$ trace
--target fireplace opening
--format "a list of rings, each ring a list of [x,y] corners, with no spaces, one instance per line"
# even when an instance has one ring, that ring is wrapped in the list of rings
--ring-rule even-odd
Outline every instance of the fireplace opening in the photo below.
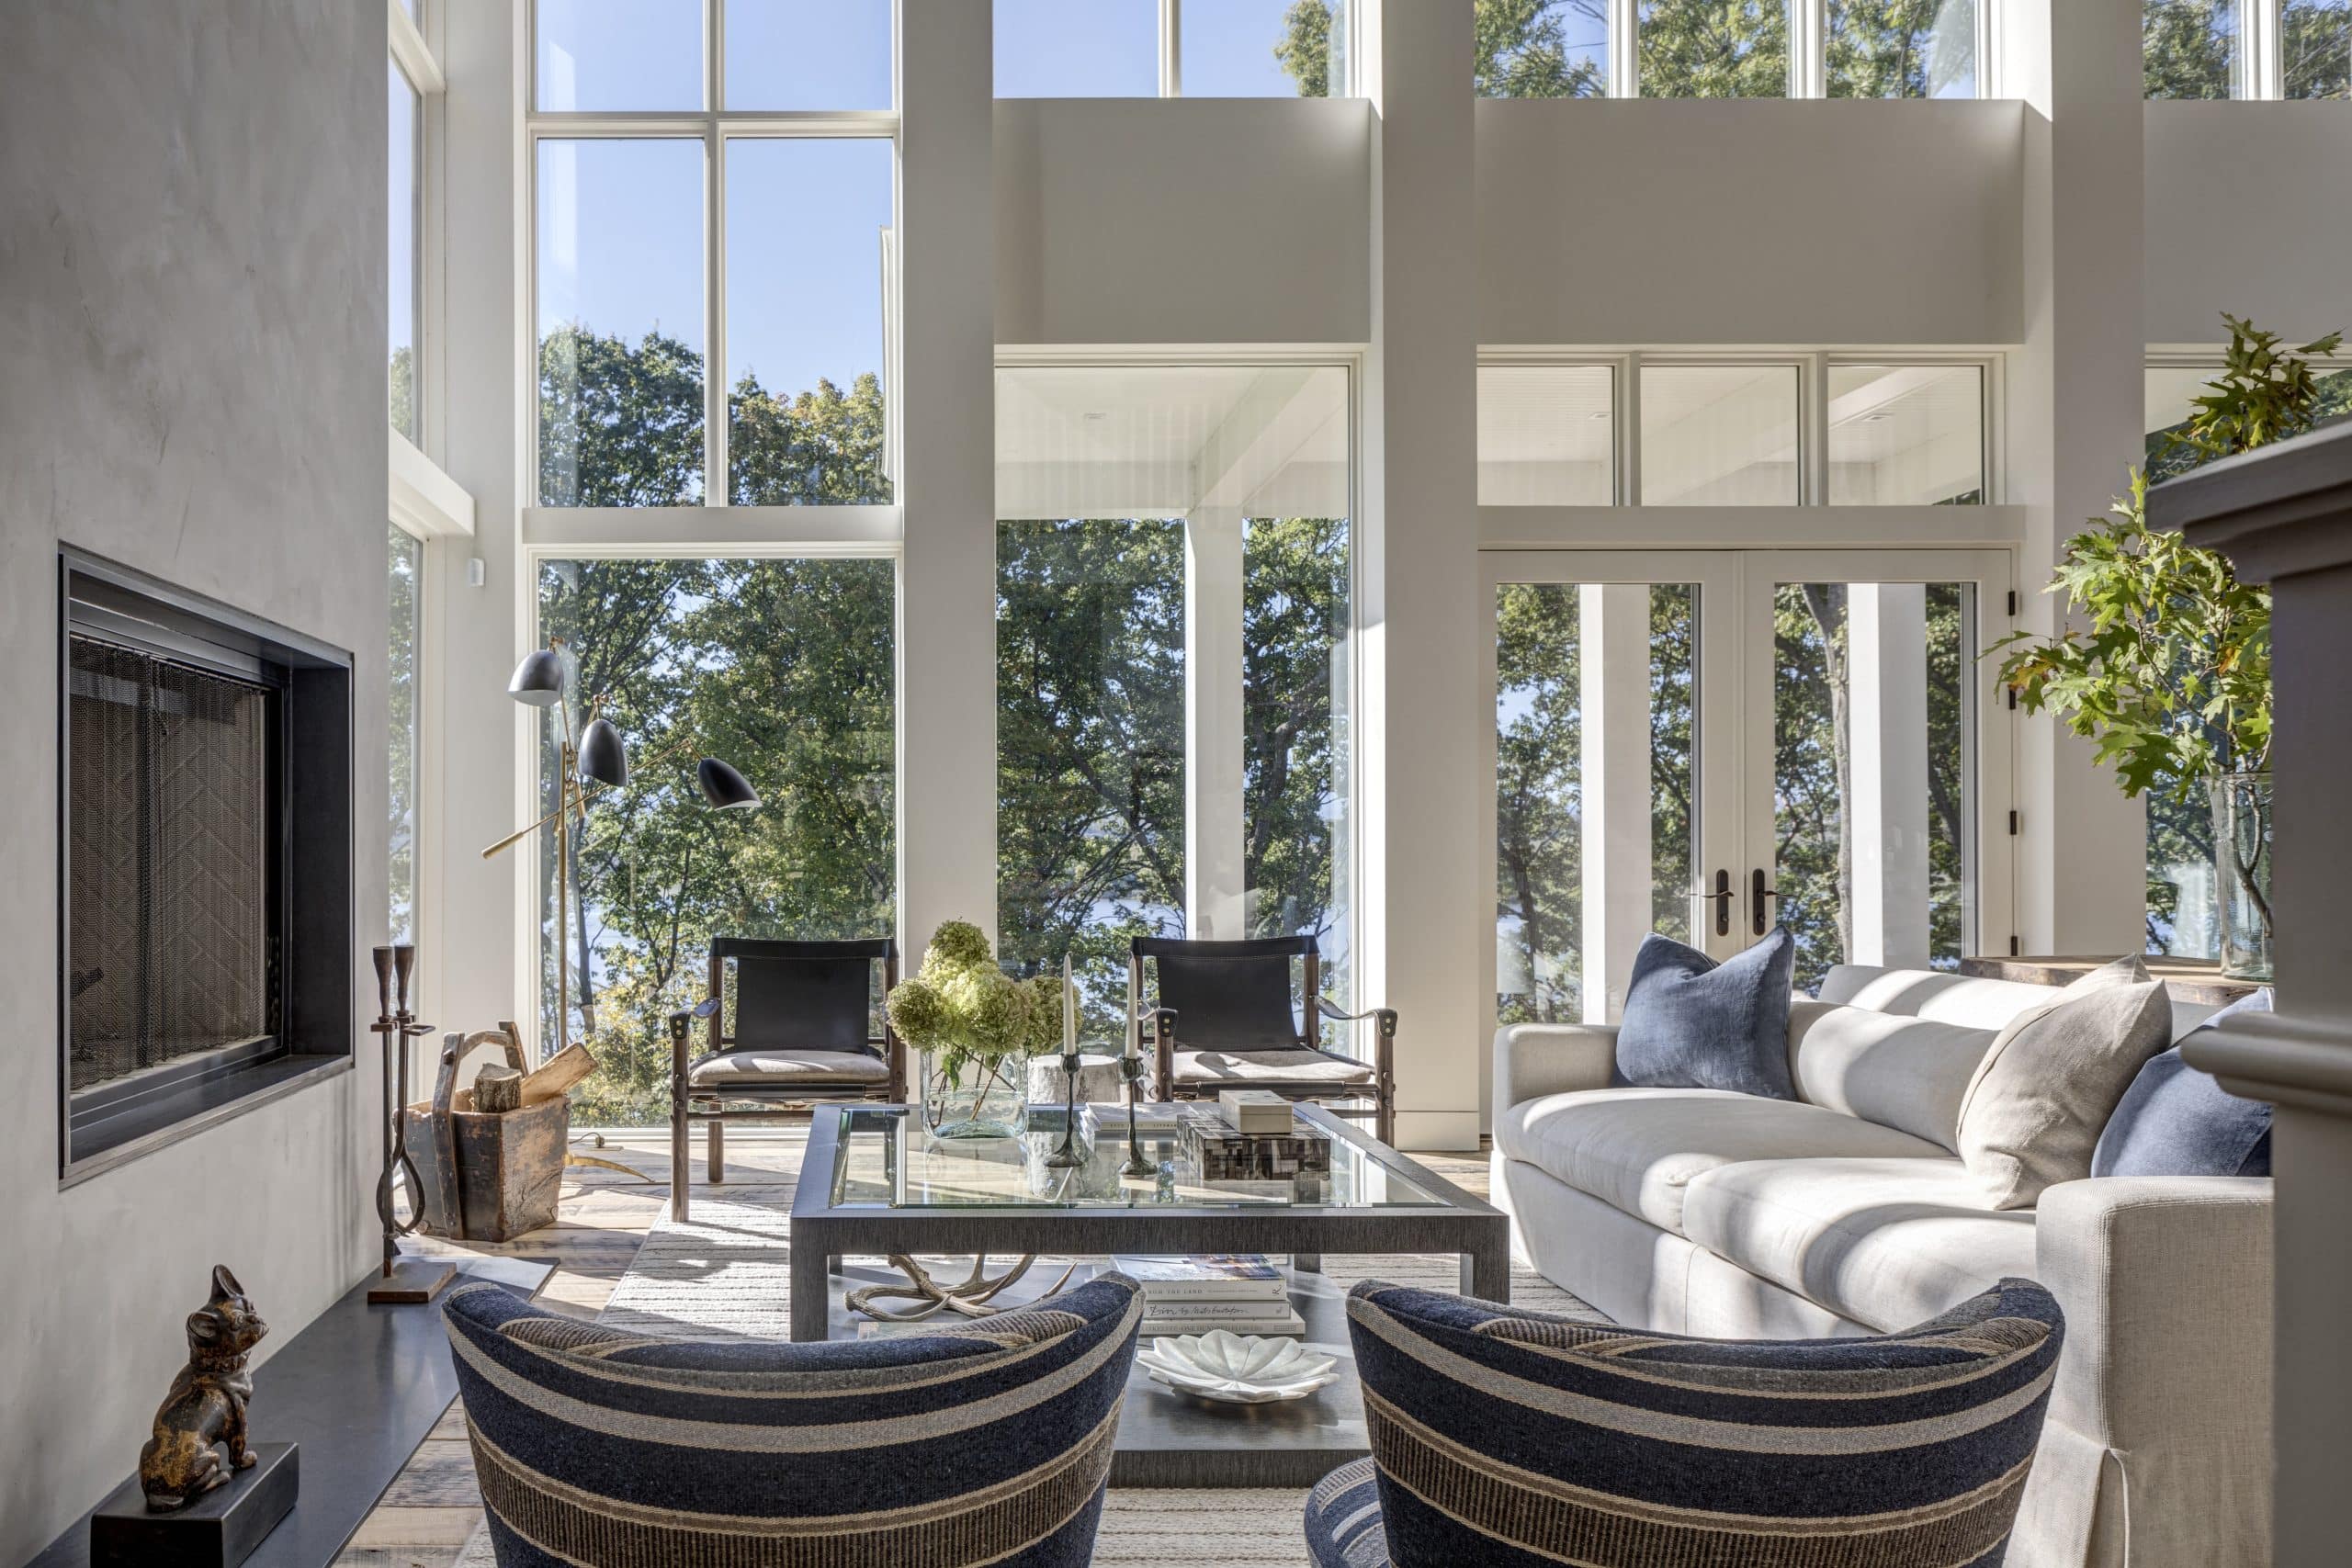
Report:
[[[61,1164],[69,1175],[101,1156],[109,1164],[230,1112],[253,1097],[348,1057],[350,783],[348,657],[103,564],[70,556],[63,565],[62,767]]]

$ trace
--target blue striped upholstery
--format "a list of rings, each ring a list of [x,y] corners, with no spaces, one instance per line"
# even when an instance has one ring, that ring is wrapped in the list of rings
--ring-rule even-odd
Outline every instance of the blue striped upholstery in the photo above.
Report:
[[[1382,1519],[1374,1461],[1365,1458],[1340,1466],[1312,1488],[1306,1504],[1305,1528],[1310,1555],[1318,1568],[1390,1568],[1391,1562]]]
[[[1362,1478],[1342,1468],[1316,1491],[1307,1532],[1323,1568],[1442,1567],[1572,1562],[1607,1568],[1756,1563],[1774,1568],[1952,1568],[2000,1562],[2041,1427],[2064,1332],[2055,1300],[2031,1281],[2010,1280],[1928,1323],[1883,1338],[1713,1342],[1544,1316],[1465,1299],[1366,1280],[1348,1299],[1380,1506],[1373,1521],[1361,1518]]]
[[[445,1308],[481,1491],[500,1568],[943,1568],[986,1562],[1034,1568],[1080,1568],[1090,1560],[1142,1306],[1133,1281],[1109,1274],[1046,1304],[920,1335],[822,1344],[658,1339],[544,1312],[490,1284],[458,1289]]]

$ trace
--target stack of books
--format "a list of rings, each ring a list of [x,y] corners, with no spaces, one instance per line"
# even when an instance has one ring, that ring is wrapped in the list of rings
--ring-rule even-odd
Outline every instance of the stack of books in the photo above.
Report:
[[[1289,1302],[1283,1271],[1261,1255],[1223,1255],[1201,1257],[1117,1257],[1114,1266],[1141,1284],[1146,1304],[1141,1337],[1200,1335],[1220,1328],[1237,1335],[1283,1336],[1303,1334],[1305,1324]]]

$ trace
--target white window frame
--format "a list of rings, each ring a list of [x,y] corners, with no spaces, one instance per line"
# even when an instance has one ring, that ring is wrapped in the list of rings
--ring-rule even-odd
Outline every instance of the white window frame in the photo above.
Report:
[[[1789,0],[1790,72],[1786,96],[1794,99],[1822,99],[1827,96],[1826,63],[1827,14],[1829,0]],[[1608,96],[1618,97],[1642,96],[1639,76],[1639,0],[1609,0]],[[2004,0],[1975,0],[1976,96],[1981,99],[1999,96],[1993,79],[1996,36],[1995,16]]]
[[[400,0],[385,0],[388,56],[418,96],[418,143],[415,152],[415,298],[413,302],[412,370],[416,428],[414,440],[387,425],[387,509],[389,524],[418,542],[419,557],[413,747],[413,940],[424,960],[416,1007],[424,1016],[437,1015],[441,965],[436,954],[441,824],[444,818],[443,736],[445,720],[436,650],[442,644],[446,606],[434,588],[435,540],[472,536],[475,526],[474,499],[434,460],[446,438],[442,383],[446,364],[442,326],[446,306],[445,183],[441,175],[446,146],[447,83],[435,48],[443,22],[440,5],[422,4],[413,18]]]
[[[2024,537],[2022,509],[2006,504],[2005,353],[1996,348],[1820,346],[1523,347],[1494,345],[1479,350],[1480,367],[1607,367],[1613,372],[1614,502],[1607,506],[1483,504],[1479,508],[1482,549],[1568,547],[1764,548],[2004,546]],[[1794,506],[1649,506],[1641,502],[1641,369],[1645,366],[1794,365],[1799,372],[1800,502]],[[1983,505],[1827,505],[1828,369],[1844,365],[1973,367],[1982,371]]]
[[[753,513],[860,513],[873,516],[864,531],[885,527],[897,537],[897,485],[900,475],[899,250],[901,118],[898,107],[899,8],[891,6],[893,108],[879,110],[730,110],[724,100],[725,0],[702,0],[703,108],[690,111],[556,111],[540,108],[537,97],[537,0],[530,0],[525,17],[521,66],[525,99],[522,237],[525,318],[519,334],[524,354],[520,411],[527,459],[517,478],[527,526],[562,514],[591,517],[604,509],[642,519],[638,531],[654,536],[661,525],[649,520],[695,512],[695,507],[606,509],[543,506],[538,490],[538,149],[543,141],[667,140],[697,141],[705,153],[703,185],[705,441],[702,509]],[[892,502],[852,506],[734,506],[729,496],[726,257],[726,152],[729,141],[776,140],[841,141],[884,140],[891,144],[891,224],[881,241],[879,259],[883,316],[885,430],[881,469],[893,482]],[[771,518],[759,532],[783,537],[809,533],[821,541],[838,524],[787,523]]]
[[[2239,45],[2232,68],[2232,99],[2238,101],[2284,101],[2283,16],[2285,0],[2235,0]]]

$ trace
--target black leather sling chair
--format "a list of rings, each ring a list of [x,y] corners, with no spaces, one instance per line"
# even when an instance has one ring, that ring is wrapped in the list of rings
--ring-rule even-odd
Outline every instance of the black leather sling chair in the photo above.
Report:
[[[707,1181],[715,1185],[724,1181],[723,1126],[729,1121],[786,1121],[809,1116],[815,1104],[854,1101],[904,1102],[907,1082],[905,1050],[884,1017],[875,1035],[874,966],[880,964],[884,996],[898,981],[898,953],[894,938],[799,942],[719,936],[711,942],[709,995],[697,1008],[672,1014],[673,1216],[687,1217],[691,1123],[707,1123]],[[707,1052],[690,1062],[691,1026],[698,1019],[708,1020]],[[732,963],[732,1008],[726,981]]]
[[[1157,1093],[1160,1100],[1212,1099],[1227,1089],[1268,1089],[1293,1100],[1322,1103],[1334,1114],[1375,1121],[1377,1139],[1387,1144],[1393,1136],[1395,1010],[1383,1008],[1350,1014],[1319,995],[1319,951],[1312,934],[1245,941],[1197,941],[1136,937],[1130,942],[1130,1024],[1154,1053]],[[1364,1018],[1375,1020],[1375,1058],[1369,1064],[1321,1047],[1322,1021],[1347,1022]],[[1303,964],[1301,996],[1310,999],[1304,1020],[1293,1007],[1292,961]],[[1158,984],[1149,1003],[1145,1002],[1148,963]]]

